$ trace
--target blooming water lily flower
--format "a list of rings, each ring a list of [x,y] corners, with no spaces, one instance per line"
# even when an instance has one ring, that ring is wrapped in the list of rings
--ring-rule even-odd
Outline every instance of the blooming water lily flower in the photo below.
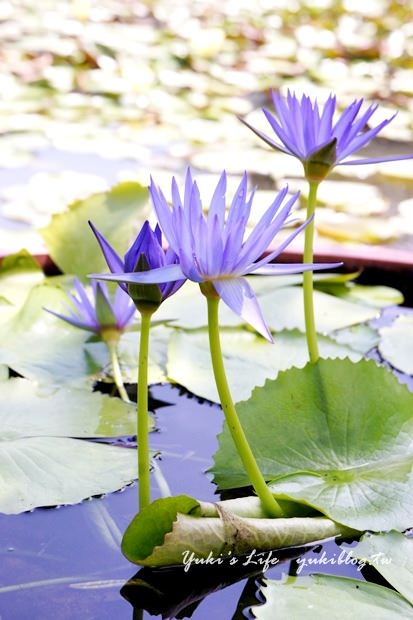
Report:
[[[276,117],[267,110],[262,109],[278,140],[270,137],[252,126],[243,119],[239,119],[271,147],[297,158],[303,163],[307,178],[314,180],[322,180],[335,165],[354,165],[375,163],[413,158],[413,154],[359,159],[344,161],[365,146],[386,126],[392,121],[395,115],[381,122],[371,129],[367,129],[367,125],[377,108],[377,104],[370,105],[363,113],[359,115],[363,102],[363,98],[353,101],[335,121],[334,117],[336,110],[336,96],[330,95],[323,107],[305,95],[300,99],[288,90],[286,98],[271,91]]]
[[[66,307],[68,314],[62,314],[49,309],[45,308],[46,311],[74,326],[97,334],[104,337],[105,332],[123,332],[132,319],[136,309],[129,297],[122,289],[117,289],[112,300],[110,297],[106,285],[103,283],[92,282],[93,302],[90,298],[85,288],[76,277],[74,283],[75,294],[68,295],[73,307],[68,306]]]
[[[210,283],[224,303],[271,342],[272,337],[263,317],[254,292],[244,276],[248,274],[269,275],[294,274],[308,270],[333,268],[340,264],[270,264],[290,243],[309,222],[305,222],[295,230],[274,250],[264,257],[264,253],[289,216],[299,193],[287,199],[287,186],[279,193],[250,234],[245,238],[254,192],[248,198],[247,191],[247,174],[243,176],[226,217],[226,190],[227,182],[225,172],[221,175],[211,200],[208,215],[204,214],[198,187],[189,168],[186,175],[184,194],[182,200],[176,181],[172,178],[172,210],[160,189],[152,180],[149,188],[159,224],[172,250],[177,257],[177,263],[173,262],[144,273],[132,273],[125,260],[124,272],[120,273],[122,266],[111,259],[110,267],[114,274],[92,274],[95,278],[115,281],[125,284],[164,284],[179,281],[184,278],[202,284]]]

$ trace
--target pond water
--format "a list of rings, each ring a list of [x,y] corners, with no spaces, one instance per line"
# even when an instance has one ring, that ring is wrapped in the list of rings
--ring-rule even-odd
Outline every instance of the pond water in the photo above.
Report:
[[[183,569],[139,570],[123,557],[119,549],[121,535],[137,509],[137,487],[133,485],[121,491],[74,506],[36,510],[16,516],[0,515],[0,620],[93,619],[101,620],[151,618],[161,613],[166,617],[191,617],[197,620],[216,618],[227,620],[252,617],[246,608],[257,601],[255,597],[260,566],[244,561],[236,567],[192,567],[185,573]],[[214,500],[214,486],[204,472],[212,463],[211,456],[217,448],[216,434],[221,429],[222,415],[218,406],[198,399],[176,387],[167,384],[151,387],[151,404],[156,413],[157,432],[151,434],[151,447],[162,452],[159,466],[173,494],[185,493],[203,499]],[[272,554],[280,561],[265,574],[276,579],[284,573],[328,572],[363,579],[367,573],[350,564],[336,542],[331,541],[324,544]],[[306,567],[293,559],[306,552],[305,560],[318,560],[317,566],[308,562]],[[406,309],[387,310],[382,320],[387,321]],[[160,488],[153,476],[153,497],[161,496]],[[133,444],[126,438],[122,442],[128,450]],[[135,582],[128,581],[138,572]],[[413,382],[410,377],[409,386],[413,391]],[[139,611],[142,606],[150,611]],[[236,582],[224,588],[232,580]]]

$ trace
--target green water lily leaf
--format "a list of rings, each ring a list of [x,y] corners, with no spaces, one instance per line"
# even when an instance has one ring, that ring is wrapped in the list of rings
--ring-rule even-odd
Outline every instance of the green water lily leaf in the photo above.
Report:
[[[140,228],[149,212],[147,204],[147,190],[138,183],[126,182],[116,185],[107,192],[95,194],[86,199],[72,203],[65,212],[54,215],[49,225],[42,230],[42,235],[52,259],[62,272],[75,274],[82,277],[93,272],[106,271],[107,267],[98,244],[87,223],[90,219],[121,256],[125,252],[134,230]]]
[[[336,618],[343,620],[351,620],[355,618],[373,618],[377,620],[400,620],[413,618],[413,607],[399,594],[388,588],[371,583],[349,578],[324,575],[314,575],[299,577],[287,577],[279,581],[266,579],[261,591],[266,601],[263,605],[251,607],[251,611],[257,620],[272,620],[276,618],[292,620],[330,620]]]
[[[182,495],[157,500],[138,514],[132,521],[125,532],[122,543],[122,551],[130,561],[143,566],[162,566],[183,564],[193,554],[197,559],[229,557],[247,553],[254,550],[259,552],[303,544],[349,532],[325,517],[277,519],[261,518],[260,507],[258,517],[242,516],[229,510],[229,506],[234,509],[236,502],[220,502],[216,505],[205,505],[190,497]],[[257,510],[256,497],[243,499],[241,513],[253,514]],[[253,510],[248,510],[248,500],[252,500]]]
[[[5,441],[0,439],[0,513],[15,514],[41,506],[51,506],[63,504],[75,504],[89,497],[118,490],[136,479],[136,451],[129,449],[63,437],[31,437]]]
[[[0,425],[2,429],[2,440],[23,437],[46,436],[83,438],[88,437],[112,437],[136,434],[135,406],[117,399],[95,392],[71,388],[63,388],[57,390],[42,388],[24,378],[11,378],[10,380],[0,382],[0,401],[2,405],[0,412]]]
[[[403,315],[396,318],[391,326],[380,328],[379,333],[381,338],[379,344],[379,350],[383,358],[390,362],[396,368],[409,375],[413,375],[413,315]]]
[[[249,397],[253,388],[264,383],[267,378],[275,378],[278,372],[294,366],[302,367],[308,362],[308,352],[305,336],[297,330],[276,333],[274,345],[253,333],[245,330],[227,330],[221,329],[221,342],[229,382],[236,402]],[[190,332],[175,331],[170,338],[168,349],[167,373],[170,380],[184,386],[193,393],[218,403],[218,396],[212,371],[207,330]],[[328,338],[321,336],[319,340],[320,354],[324,357],[350,357],[354,360],[360,359],[360,355],[345,345],[339,344]]]
[[[348,549],[348,554],[364,563],[368,562],[408,601],[413,605],[413,539],[406,536],[396,531],[380,534],[372,534],[368,533],[363,536],[360,542],[356,547]]]
[[[336,521],[359,530],[402,530],[412,526],[413,496],[413,446],[411,440],[413,428],[413,394],[388,371],[374,362],[365,360],[354,363],[349,360],[319,360],[318,364],[310,364],[299,370],[294,368],[279,374],[276,380],[268,380],[264,387],[256,388],[248,401],[240,403],[237,408],[245,432],[265,478],[272,481],[271,488],[278,498],[295,500],[311,506]],[[212,469],[215,481],[221,489],[248,486],[248,481],[227,427],[224,426]]]

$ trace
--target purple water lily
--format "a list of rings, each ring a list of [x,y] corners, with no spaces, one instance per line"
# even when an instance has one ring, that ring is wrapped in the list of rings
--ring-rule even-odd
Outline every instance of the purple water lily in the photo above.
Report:
[[[325,158],[326,170],[323,179],[330,169],[337,165],[354,165],[375,163],[413,158],[413,154],[360,159],[345,161],[348,157],[365,146],[386,126],[392,121],[395,115],[384,120],[375,127],[367,130],[367,124],[379,105],[372,104],[359,116],[364,99],[353,101],[334,123],[334,117],[336,110],[336,96],[330,95],[323,107],[304,94],[301,100],[289,91],[285,100],[280,94],[272,92],[272,96],[276,117],[267,110],[262,109],[278,140],[272,139],[243,119],[239,119],[271,147],[297,158],[305,164],[311,160],[320,163],[320,155]]]
[[[91,222],[89,223],[98,241],[111,273],[120,274],[145,271],[173,266],[179,261],[177,255],[171,247],[165,251],[162,246],[162,233],[158,224],[152,232],[152,228],[146,220],[140,232],[122,260],[112,247]],[[152,303],[156,306],[173,294],[183,285],[185,278],[180,280],[157,283],[153,286],[147,285],[141,286],[137,280],[129,283],[124,280],[117,280],[124,291],[137,303]]]
[[[76,278],[74,281],[75,294],[68,295],[73,307],[66,306],[68,314],[66,315],[45,308],[46,311],[76,327],[101,335],[106,331],[122,332],[130,322],[136,310],[128,295],[126,295],[119,287],[111,301],[105,283],[92,282],[93,302],[92,302],[80,281]]]
[[[295,230],[273,251],[263,258],[263,254],[288,218],[297,199],[298,193],[291,197],[284,203],[287,196],[287,186],[279,193],[248,237],[244,239],[254,193],[247,197],[247,174],[244,175],[232,201],[227,217],[225,217],[226,201],[226,173],[222,174],[214,192],[207,217],[204,215],[198,187],[188,168],[186,176],[184,196],[182,201],[175,179],[172,179],[172,211],[159,187],[151,179],[150,192],[160,226],[173,252],[177,255],[179,264],[169,264],[144,273],[123,273],[118,275],[95,274],[91,277],[131,284],[141,283],[167,283],[186,278],[199,283],[211,283],[219,296],[230,308],[271,342],[272,337],[263,317],[253,290],[243,276],[252,273],[263,275],[280,275],[297,273],[308,270],[336,267],[336,264],[268,264],[283,251],[308,223],[307,221]]]

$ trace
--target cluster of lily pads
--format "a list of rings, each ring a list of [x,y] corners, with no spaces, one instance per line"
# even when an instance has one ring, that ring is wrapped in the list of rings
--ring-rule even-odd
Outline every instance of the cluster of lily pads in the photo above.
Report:
[[[121,376],[124,356],[132,360],[130,332],[135,306],[140,315],[139,359],[137,384],[139,485],[140,510],[126,531],[121,546],[127,558],[143,566],[179,564],[188,549],[201,559],[227,551],[235,555],[307,543],[331,536],[411,528],[412,466],[411,438],[413,396],[386,368],[359,358],[378,342],[373,328],[360,324],[377,316],[377,305],[401,301],[396,291],[367,292],[368,305],[359,302],[367,293],[353,284],[351,275],[313,275],[313,271],[338,265],[313,264],[313,236],[318,187],[336,165],[356,165],[384,159],[346,159],[376,136],[393,119],[389,118],[368,131],[365,127],[376,109],[373,105],[361,114],[362,100],[354,101],[336,120],[333,96],[322,107],[315,101],[288,93],[287,99],[274,95],[275,116],[265,111],[276,138],[254,131],[274,148],[300,160],[309,189],[306,220],[275,248],[272,241],[292,215],[297,195],[289,197],[287,187],[277,195],[249,234],[245,235],[254,195],[247,192],[247,175],[242,178],[228,209],[225,172],[220,176],[206,214],[192,171],[187,171],[183,193],[172,179],[172,210],[160,188],[152,181],[149,189],[158,222],[154,231],[146,221],[122,260],[118,252],[117,236],[127,238],[130,217],[141,189],[130,183],[76,205],[55,219],[44,232],[52,257],[62,271],[82,277],[101,268],[101,259],[78,234],[79,213],[87,215],[111,273],[95,273],[92,278],[120,283],[114,297],[105,284],[93,284],[93,304],[84,286],[76,280],[70,308],[56,310],[72,286],[64,275],[50,284],[25,254],[7,259],[2,266],[4,277],[22,276],[18,311],[4,307],[8,323],[1,337],[5,345],[0,362],[24,376],[2,382],[6,396],[20,383],[19,395],[28,394],[50,420],[29,438],[21,435],[26,419],[10,422],[10,438],[26,455],[45,455],[53,435],[56,465],[65,469],[64,449],[77,449],[79,470],[86,465],[82,450],[91,450],[87,485],[71,477],[72,489],[57,489],[52,501],[46,476],[39,477],[36,488],[2,500],[11,514],[35,506],[75,502],[87,496],[112,490],[131,480],[132,452],[72,438],[133,434],[132,407]],[[219,490],[253,486],[256,496],[209,504],[186,496],[163,498],[151,503],[148,399],[148,377],[152,381],[149,341],[152,316],[157,319],[152,330],[155,353],[162,361],[168,339],[168,375],[180,383],[195,384],[193,392],[220,400],[226,421],[212,471]],[[100,376],[103,359],[124,403],[94,392],[83,402],[84,387]],[[305,234],[304,264],[272,263],[302,230]],[[39,352],[28,349],[34,341],[43,343],[48,364],[39,363]],[[233,374],[238,374],[237,407],[230,393]],[[206,297],[207,319],[199,319],[198,305]],[[48,389],[35,390],[33,382],[47,376]],[[305,331],[305,341],[298,331],[271,335],[281,327]],[[209,349],[212,366],[204,373],[204,354]],[[52,313],[69,324],[65,329],[55,326]],[[220,298],[235,315],[218,312]],[[36,283],[28,296],[24,282],[33,277]],[[200,371],[190,370],[193,348]],[[229,351],[229,381],[222,361]],[[304,272],[303,295],[297,285],[300,272]],[[323,354],[344,356],[342,360],[322,359]],[[208,327],[208,343],[205,330],[184,331],[188,327]],[[253,327],[261,337],[247,329],[233,331],[239,325]],[[172,306],[181,295],[183,313]],[[209,386],[212,367],[217,392]],[[68,349],[76,364],[61,355]],[[310,362],[302,368],[286,368],[306,364],[306,345]],[[89,342],[79,327],[96,339]],[[411,544],[401,535],[398,545]],[[67,412],[67,427],[62,420],[62,410]],[[162,244],[162,232],[168,243],[167,251]],[[86,407],[96,414],[82,415]]]

